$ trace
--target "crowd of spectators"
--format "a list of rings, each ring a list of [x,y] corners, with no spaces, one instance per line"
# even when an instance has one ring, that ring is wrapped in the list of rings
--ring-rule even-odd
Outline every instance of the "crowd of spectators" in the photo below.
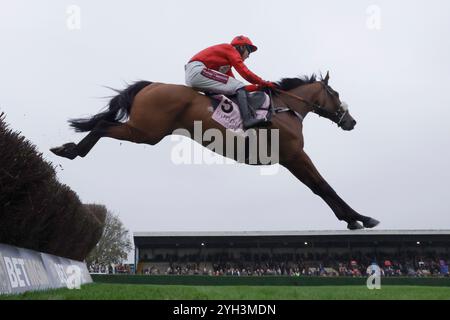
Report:
[[[146,263],[142,271],[143,274],[162,275],[199,275],[222,276],[340,276],[356,277],[365,276],[372,273],[372,265],[377,265],[380,270],[381,276],[391,277],[400,276],[423,277],[428,276],[449,276],[448,265],[448,257],[431,255],[417,256],[406,253],[401,257],[381,253],[375,257],[358,253],[351,255],[302,255],[298,256],[281,254],[282,255],[241,255],[239,259],[233,258],[225,254],[218,255],[216,260],[194,255],[179,257],[167,256],[172,262],[160,258],[159,262],[154,264],[150,262]],[[287,258],[295,258],[290,260]]]
[[[132,270],[131,265],[127,264],[110,265],[108,266],[97,264],[92,264],[88,266],[89,273],[94,274],[131,274]]]

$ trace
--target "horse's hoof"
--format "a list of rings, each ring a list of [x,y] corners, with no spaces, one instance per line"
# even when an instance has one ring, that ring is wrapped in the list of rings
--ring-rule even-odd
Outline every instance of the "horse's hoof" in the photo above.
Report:
[[[347,224],[349,225],[346,227],[350,230],[359,230],[364,229],[363,225],[362,225],[358,222],[356,221],[354,221]]]
[[[381,222],[377,220],[372,218],[369,218],[369,219],[363,222],[364,227],[367,228],[373,228],[379,225],[380,223]]]
[[[75,159],[78,155],[76,148],[78,146],[74,143],[67,143],[60,147],[58,147],[50,149],[51,152],[58,156],[70,159],[71,160]]]

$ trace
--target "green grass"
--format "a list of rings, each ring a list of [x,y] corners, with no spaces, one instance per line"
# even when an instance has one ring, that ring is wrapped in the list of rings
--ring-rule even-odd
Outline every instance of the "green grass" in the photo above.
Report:
[[[382,290],[369,290],[364,286],[313,286],[309,287],[281,286],[186,286],[109,284],[96,283],[83,286],[80,290],[59,289],[40,292],[25,293],[20,295],[0,296],[1,299],[40,300],[169,300],[272,300],[278,299],[287,300],[330,300],[349,299],[406,300],[425,300],[429,299],[450,300],[450,287],[404,286],[382,286]]]

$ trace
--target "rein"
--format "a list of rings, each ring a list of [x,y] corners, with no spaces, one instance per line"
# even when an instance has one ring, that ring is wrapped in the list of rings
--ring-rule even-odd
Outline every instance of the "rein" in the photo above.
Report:
[[[330,119],[335,116],[339,119],[336,122],[339,127],[341,123],[348,112],[348,109],[343,108],[342,104],[340,107],[340,110],[343,109],[343,112],[338,111],[335,113],[326,110],[318,104],[309,101],[299,96],[283,90],[276,88],[271,88],[275,91],[281,94],[283,94],[295,99],[304,103],[308,106],[312,107],[312,111],[320,116],[322,116]],[[287,107],[293,111],[296,112],[288,105]]]
[[[304,103],[308,106],[310,106],[314,108],[317,105],[301,97],[283,90],[276,88],[272,88],[273,90],[278,92],[279,93],[284,94],[288,96],[298,100]]]

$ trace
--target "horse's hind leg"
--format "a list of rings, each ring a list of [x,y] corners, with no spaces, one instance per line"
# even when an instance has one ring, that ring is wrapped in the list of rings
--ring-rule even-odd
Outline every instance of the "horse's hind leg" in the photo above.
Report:
[[[59,147],[51,149],[52,152],[57,155],[63,157],[73,160],[78,156],[85,157],[92,149],[101,138],[106,137],[137,143],[145,143],[148,139],[146,134],[126,123],[116,123],[104,121],[100,121],[90,133],[77,144],[73,143],[69,143]]]

